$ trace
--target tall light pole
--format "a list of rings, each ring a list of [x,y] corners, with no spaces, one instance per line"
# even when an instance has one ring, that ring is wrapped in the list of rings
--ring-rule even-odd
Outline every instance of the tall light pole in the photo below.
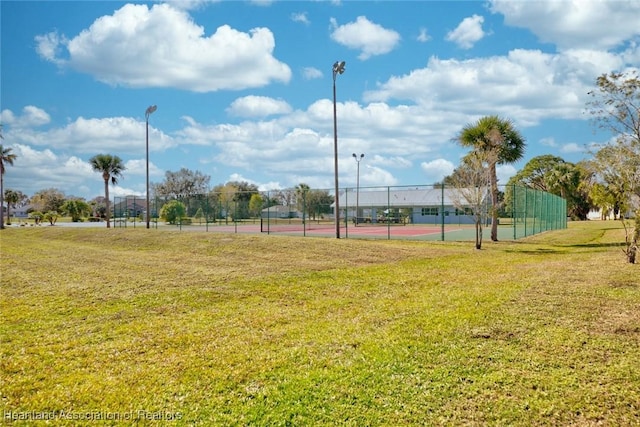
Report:
[[[146,228],[149,229],[150,227],[150,207],[149,174],[149,116],[158,109],[156,105],[152,105],[147,108],[145,112],[146,122]]]
[[[355,224],[357,227],[359,220],[359,166],[360,162],[364,156],[364,154],[360,154],[360,156],[357,156],[354,152],[352,155],[355,159],[357,163],[357,181],[356,202],[356,213]]]
[[[334,125],[334,169],[335,191],[335,202],[334,206],[335,216],[335,222],[336,238],[340,239],[340,221],[339,198],[338,166],[338,155],[337,132],[337,120],[336,97],[336,78],[337,74],[343,74],[345,70],[345,61],[336,61],[333,66],[333,103]]]

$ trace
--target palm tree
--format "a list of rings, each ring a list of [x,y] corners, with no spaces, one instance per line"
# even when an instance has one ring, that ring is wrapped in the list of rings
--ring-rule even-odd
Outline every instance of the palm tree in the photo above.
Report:
[[[303,219],[304,221],[307,205],[307,197],[310,191],[310,186],[304,183],[299,183],[295,188],[296,202],[296,206],[299,211],[303,213]]]
[[[4,229],[4,197],[3,178],[5,171],[5,165],[9,165],[13,166],[13,162],[17,157],[17,155],[12,153],[12,148],[4,148],[2,144],[0,144],[0,229]],[[0,138],[2,135],[0,132]]]
[[[548,172],[549,187],[550,191],[549,192],[553,194],[559,194],[561,198],[568,199],[569,195],[573,196],[578,188],[580,181],[580,174],[578,169],[573,164],[564,162],[558,164]]]
[[[109,179],[114,185],[118,183],[118,178],[122,176],[122,172],[126,169],[121,160],[118,156],[114,156],[107,154],[98,154],[90,159],[89,161],[94,171],[102,173],[104,184],[105,192],[106,212],[107,228],[110,228],[109,183]]]
[[[20,201],[20,194],[17,192],[13,190],[9,189],[7,189],[4,194],[4,201],[6,202],[7,206],[7,225],[11,225],[11,218],[10,209],[12,205],[14,205]]]
[[[490,177],[490,188],[492,199],[492,218],[491,241],[497,241],[498,210],[499,204],[496,165],[501,164],[514,163],[523,157],[526,144],[524,138],[515,128],[512,121],[493,115],[480,118],[476,123],[465,125],[456,140],[463,146],[472,147],[474,151],[485,153],[488,162]]]

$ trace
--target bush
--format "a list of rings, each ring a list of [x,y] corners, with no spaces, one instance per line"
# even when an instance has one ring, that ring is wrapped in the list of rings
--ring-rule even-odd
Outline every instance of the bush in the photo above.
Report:
[[[48,211],[50,212],[45,213],[43,217],[43,219],[49,221],[50,225],[54,226],[59,216],[59,213],[56,211]]]
[[[42,212],[36,211],[34,211],[29,214],[29,218],[33,219],[35,223],[36,224],[40,224],[40,222],[44,219],[44,215]]]
[[[186,209],[184,204],[177,200],[171,200],[163,206],[160,211],[160,217],[170,224],[175,224],[178,219],[184,217],[186,213]]]

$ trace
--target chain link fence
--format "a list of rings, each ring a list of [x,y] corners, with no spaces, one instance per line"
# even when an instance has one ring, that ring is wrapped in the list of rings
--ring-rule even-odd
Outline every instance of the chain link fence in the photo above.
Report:
[[[304,236],[315,236],[348,238],[471,241],[475,239],[476,223],[480,221],[485,230],[492,225],[493,211],[497,212],[498,240],[513,240],[550,230],[567,228],[567,207],[565,199],[542,191],[518,186],[500,186],[498,206],[492,206],[490,194],[484,189],[464,189],[435,185],[419,185],[414,186],[345,188],[340,191],[336,218],[335,194],[333,190],[304,188],[259,192],[226,191],[186,197],[151,197],[149,207],[149,221],[152,228],[173,228],[181,230],[230,232],[235,233],[281,233]],[[114,197],[112,208],[112,220],[115,227],[144,227],[147,220],[146,198],[132,197]]]

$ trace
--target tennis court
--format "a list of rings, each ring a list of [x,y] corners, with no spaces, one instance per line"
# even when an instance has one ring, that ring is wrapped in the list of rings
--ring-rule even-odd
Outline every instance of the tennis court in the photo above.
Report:
[[[474,223],[479,215],[485,225],[485,237],[490,233],[490,200],[485,195],[482,206],[468,206],[458,200],[462,189],[428,186],[361,188],[356,192],[346,188],[339,196],[340,238],[430,240],[453,241],[474,241],[476,233]],[[150,211],[152,215],[155,229],[234,233],[285,234],[299,236],[336,237],[334,197],[328,191],[312,190],[302,192],[267,192],[261,195],[239,192],[231,196],[214,192],[194,197],[181,198],[178,202],[183,211],[176,224],[168,225],[160,217],[167,220],[161,213],[169,199],[155,198]],[[566,228],[566,201],[557,196],[537,190],[515,186],[502,187],[504,198],[499,211],[498,240],[513,240],[553,229]],[[139,226],[145,210],[142,198],[114,198],[114,226],[123,227]]]
[[[340,237],[345,238],[385,239],[430,240],[467,241],[475,239],[475,225],[457,225],[447,224],[443,225],[411,224],[407,225],[389,224],[366,225],[360,224],[340,227]],[[263,224],[263,233],[327,237],[334,237],[336,232],[334,223],[319,224],[314,224],[303,229],[301,224],[280,224],[267,227]],[[509,225],[503,225],[498,228],[499,239],[509,240],[514,238],[513,226]],[[489,230],[486,226],[483,232],[488,236]]]

